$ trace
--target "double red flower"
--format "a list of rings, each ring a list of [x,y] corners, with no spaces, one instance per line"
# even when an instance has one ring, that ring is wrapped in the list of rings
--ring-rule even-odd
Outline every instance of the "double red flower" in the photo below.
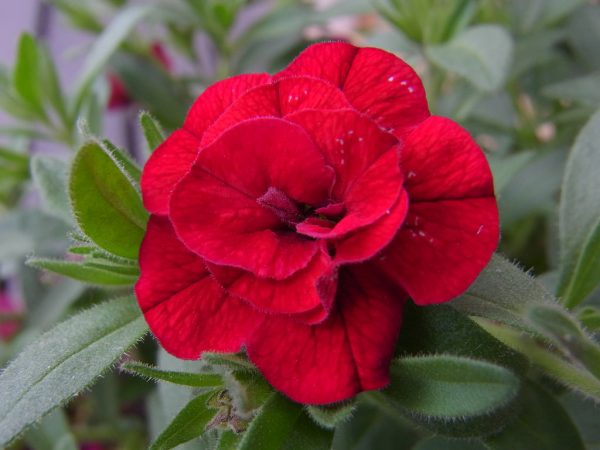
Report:
[[[266,74],[243,75],[223,80],[208,88],[194,103],[182,128],[174,132],[155,152],[142,172],[143,201],[152,214],[140,254],[141,277],[135,288],[138,300],[152,331],[166,350],[180,358],[198,358],[204,351],[235,352],[245,346],[247,354],[274,387],[300,403],[322,404],[343,400],[365,390],[381,388],[389,382],[389,365],[401,324],[404,300],[409,298],[421,305],[445,302],[462,293],[488,262],[499,240],[498,217],[491,174],[484,156],[467,132],[451,120],[430,116],[422,83],[410,66],[388,52],[338,42],[310,46],[289,67],[272,77]]]

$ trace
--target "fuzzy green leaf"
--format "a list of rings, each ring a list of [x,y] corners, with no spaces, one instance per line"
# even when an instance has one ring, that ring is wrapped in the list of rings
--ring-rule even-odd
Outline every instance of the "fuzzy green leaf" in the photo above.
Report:
[[[149,112],[143,111],[140,115],[139,119],[141,128],[142,128],[149,151],[151,152],[155,150],[165,139],[163,130],[160,124]]]
[[[123,353],[146,333],[147,327],[133,298],[127,297],[106,302],[82,312],[55,327],[25,348],[15,360],[10,363],[0,376],[0,446],[6,445],[21,433],[25,427],[39,420],[55,407],[64,403],[83,390],[114,363]]]
[[[69,183],[69,189],[74,213],[81,229],[95,244],[109,252],[125,258],[136,259],[144,233],[148,215],[142,204],[141,198],[132,181],[113,155],[96,142],[89,142],[81,147],[73,162]]]
[[[214,391],[209,391],[198,396],[189,402],[179,413],[165,430],[159,436],[150,447],[150,450],[168,450],[202,435],[206,426],[216,413],[215,409],[210,409],[207,405],[208,400],[214,395]]]
[[[118,286],[129,286],[134,284],[139,276],[133,274],[129,274],[120,272],[117,267],[112,267],[107,265],[101,266],[90,264],[76,262],[51,259],[37,258],[31,258],[26,262],[31,266],[50,271],[80,281],[95,285]]]
[[[253,450],[257,449],[266,450],[277,450],[281,449],[289,435],[293,432],[295,424],[303,413],[301,405],[292,402],[277,392],[274,392],[262,407],[245,432],[241,442],[238,447],[238,450]]]
[[[306,410],[311,419],[320,426],[327,429],[335,429],[335,427],[341,423],[346,422],[350,420],[356,408],[354,400],[348,401],[333,405],[317,406],[310,405],[306,407]]]
[[[72,215],[69,201],[67,185],[68,171],[68,165],[64,162],[60,160],[46,155],[39,154],[33,156],[31,160],[31,172],[33,180],[40,194],[44,211],[63,220],[67,223],[72,223]]]
[[[505,421],[520,391],[520,380],[516,375],[506,368],[486,362],[468,358],[448,355],[430,355],[426,356],[400,358],[393,363],[391,370],[392,383],[385,392],[385,396],[395,407],[422,425],[441,433],[456,436],[476,436],[485,434],[498,429]]]
[[[36,41],[31,35],[25,33],[21,35],[18,46],[17,55],[13,76],[13,84],[16,91],[21,97],[24,100],[42,116],[45,116],[41,95],[38,49]]]
[[[221,375],[211,374],[203,374],[184,372],[162,370],[139,362],[127,362],[120,367],[123,371],[149,379],[164,381],[175,384],[203,388],[211,388],[223,386],[223,381]]]
[[[582,302],[600,282],[600,186],[597,175],[597,168],[600,164],[600,110],[589,121],[579,135],[569,155],[563,182],[559,213],[559,226],[562,262],[561,267],[561,279],[557,293],[568,307],[574,307]]]
[[[517,418],[499,433],[486,439],[485,443],[492,450],[527,450],[531,449],[550,450],[584,450],[584,445],[578,432],[568,415],[555,398],[543,389],[529,382],[524,389],[522,402],[523,408]]]
[[[506,80],[511,64],[513,49],[513,41],[509,33],[503,27],[496,25],[479,25],[467,29],[447,44],[429,47],[426,51],[427,56],[437,65],[444,69],[461,75],[482,91],[493,91],[502,87]]]

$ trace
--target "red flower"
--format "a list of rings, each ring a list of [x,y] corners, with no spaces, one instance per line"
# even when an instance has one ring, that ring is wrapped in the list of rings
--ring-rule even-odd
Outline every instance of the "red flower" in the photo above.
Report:
[[[236,352],[244,345],[249,357],[273,386],[298,402],[316,404],[335,402],[387,384],[389,364],[401,324],[403,304],[408,296],[421,305],[445,302],[462,293],[488,262],[498,242],[498,216],[489,166],[471,136],[451,120],[430,116],[422,83],[409,65],[387,52],[337,42],[310,46],[288,68],[272,77],[266,74],[242,75],[224,80],[208,88],[193,105],[182,128],[174,132],[155,152],[144,169],[142,187],[144,202],[152,214],[140,253],[141,277],[136,286],[137,299],[153,332],[167,351],[180,358],[197,358],[205,351]]]

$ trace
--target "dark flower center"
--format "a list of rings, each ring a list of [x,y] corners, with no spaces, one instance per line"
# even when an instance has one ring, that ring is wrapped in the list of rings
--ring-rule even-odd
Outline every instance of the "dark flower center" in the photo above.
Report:
[[[256,200],[260,205],[275,213],[282,223],[295,230],[295,225],[308,219],[314,223],[318,223],[322,226],[331,228],[341,220],[346,212],[344,204],[331,202],[321,207],[315,207],[311,205],[298,203],[293,200],[285,193],[279,189],[274,187],[269,187],[267,191],[260,197]]]

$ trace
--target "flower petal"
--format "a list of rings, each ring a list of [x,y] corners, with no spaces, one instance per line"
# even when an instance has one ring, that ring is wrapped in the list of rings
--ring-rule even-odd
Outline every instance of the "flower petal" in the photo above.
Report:
[[[322,221],[311,219],[298,224],[297,232],[316,238],[333,238],[342,236],[358,228],[371,224],[386,213],[395,204],[402,189],[403,176],[400,170],[396,138],[390,134],[383,131],[372,121],[353,110],[319,111],[309,110],[289,115],[288,119],[304,128],[323,153],[327,162],[336,170],[336,179],[332,194],[334,202],[342,202],[345,209],[345,216],[333,227]]]
[[[492,197],[494,192],[492,175],[486,158],[470,135],[461,127],[451,120],[441,117],[432,116],[420,125],[407,139],[401,153],[401,166],[405,173],[406,187],[410,195],[411,203],[419,201],[429,201],[439,199],[456,199],[478,197]]]
[[[271,78],[269,74],[262,73],[260,74],[245,74],[232,77],[222,80],[210,86],[199,96],[190,109],[184,123],[184,128],[201,138],[208,127],[213,124],[222,113],[236,100],[249,90],[258,86],[269,83]]]
[[[171,134],[154,152],[144,167],[141,179],[141,187],[144,205],[152,214],[166,215],[168,211],[168,200],[175,186],[188,171],[196,158],[199,150],[200,141],[195,135],[183,129],[180,129]]]
[[[203,351],[233,352],[238,351],[246,338],[260,322],[263,316],[244,302],[230,296],[213,280],[200,257],[191,252],[178,240],[167,218],[151,216],[140,253],[141,276],[135,287],[138,302],[153,333],[168,352],[179,358],[192,359],[198,358]]]
[[[189,170],[200,149],[200,140],[205,131],[223,112],[226,108],[249,89],[269,82],[270,78],[268,74],[238,75],[221,81],[207,88],[192,106],[184,124],[184,129],[175,131],[164,143],[155,150],[145,165],[141,181],[141,185],[145,207],[152,213],[164,215],[168,213],[168,201],[175,186]]]
[[[336,301],[336,307],[327,320],[319,325],[305,325],[286,317],[271,317],[258,328],[247,343],[247,351],[250,358],[273,386],[297,402],[308,404],[327,404],[347,399],[362,391],[381,388],[389,383],[389,367],[400,328],[404,301],[390,285],[367,266],[356,266],[342,271]]]
[[[247,92],[231,105],[206,131],[202,140],[202,146],[208,145],[221,135],[224,131],[245,120],[260,117],[284,117],[295,112],[310,109],[338,109],[350,107],[345,95],[336,87],[325,81],[315,78],[305,77],[283,78],[275,83],[260,86]]]
[[[247,271],[224,266],[209,264],[208,267],[218,281],[230,294],[248,301],[259,310],[266,313],[293,314],[312,312],[316,309],[324,310],[320,316],[321,320],[327,315],[332,305],[337,283],[337,275],[328,254],[321,250],[315,256],[308,266],[284,280],[278,280],[259,278]]]
[[[189,174],[180,182],[172,196],[170,214],[178,235],[190,249],[216,264],[238,267],[264,278],[284,279],[308,265],[318,249],[316,242],[301,237],[286,229],[275,213],[259,204],[257,200],[271,188],[276,188],[298,203],[311,204],[320,203],[327,197],[333,178],[332,170],[326,166],[322,156],[308,136],[300,127],[277,118],[262,118],[244,122],[226,132],[216,141],[202,151]]]
[[[336,241],[335,263],[340,264],[354,263],[364,261],[372,257],[388,245],[397,233],[406,217],[408,209],[408,196],[404,190],[394,206],[390,209],[390,213],[385,215],[379,219],[374,224],[360,229],[350,234],[337,242]]]
[[[445,302],[463,293],[487,264],[497,246],[499,237],[498,212],[494,197],[411,203],[406,221],[397,236],[376,261],[379,268],[406,290],[417,304],[424,305]]]
[[[346,43],[336,42],[311,45],[295,59],[286,69],[274,76],[275,80],[285,77],[301,75],[322,78],[341,88],[354,107],[367,115],[382,126],[391,130],[401,138],[407,135],[411,129],[429,116],[425,91],[419,77],[409,65],[392,54],[376,48],[358,48]]]

